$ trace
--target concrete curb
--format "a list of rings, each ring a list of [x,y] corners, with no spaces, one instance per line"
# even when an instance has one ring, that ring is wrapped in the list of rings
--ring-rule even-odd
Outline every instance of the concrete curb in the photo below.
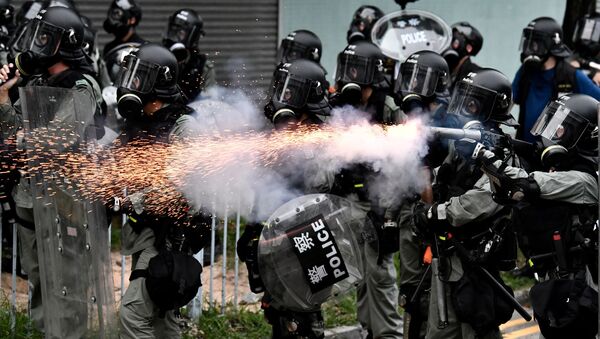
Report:
[[[351,326],[342,326],[325,330],[325,338],[330,339],[362,339],[366,337],[366,333],[364,333],[362,328],[359,324]],[[527,306],[530,304],[529,293],[529,288],[524,288],[514,291],[515,299],[522,305]]]
[[[327,329],[325,332],[325,338],[330,339],[363,339],[364,337],[362,327],[358,324],[353,326],[344,326],[338,327],[331,329]]]

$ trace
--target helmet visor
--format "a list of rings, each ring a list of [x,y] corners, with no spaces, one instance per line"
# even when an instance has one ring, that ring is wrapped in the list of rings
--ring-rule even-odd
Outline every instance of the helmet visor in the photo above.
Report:
[[[305,57],[307,54],[308,47],[300,43],[293,40],[287,39],[282,39],[281,46],[278,52],[277,56],[277,60],[284,63],[288,62]]]
[[[340,53],[338,57],[338,60],[336,72],[336,81],[340,81],[346,83],[355,83],[365,85],[372,84],[377,67],[381,67],[382,60],[376,60],[350,54]]]
[[[275,76],[272,87],[273,89],[273,101],[294,108],[300,108],[306,105],[310,93],[311,85],[311,81],[306,79],[299,78],[284,71],[278,71]]]
[[[62,37],[65,31],[64,29],[45,22],[38,19],[34,19],[28,23],[20,33],[20,35],[15,42],[14,47],[17,52],[23,52],[30,51],[37,55],[48,57],[54,56],[58,51]]]
[[[115,81],[115,87],[120,87],[142,93],[147,93],[152,90],[160,72],[161,68],[160,66],[152,63],[149,63],[139,59],[133,55],[127,55],[122,62],[120,70]]]
[[[422,66],[415,63],[402,63],[400,70],[400,76],[397,78],[395,86],[395,92],[410,93],[418,94],[419,95],[429,97],[435,94],[438,86],[446,83],[447,74],[429,67]]]
[[[557,101],[553,101],[547,105],[536,122],[531,130],[531,134],[535,136],[539,136],[553,144],[557,144],[569,149],[575,146],[581,137],[591,124],[588,120],[582,117]]]
[[[469,84],[461,80],[456,86],[448,107],[448,112],[466,117],[470,119],[478,120],[483,122],[489,119],[494,109],[494,104],[497,93],[494,91],[481,87]]]
[[[551,44],[551,37],[548,35],[543,33],[537,32],[529,28],[523,29],[519,50],[523,53],[527,55],[536,55],[540,56],[548,54],[550,52]]]

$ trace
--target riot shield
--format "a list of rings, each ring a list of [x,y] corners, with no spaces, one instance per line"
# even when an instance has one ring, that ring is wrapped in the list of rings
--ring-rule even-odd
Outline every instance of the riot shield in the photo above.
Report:
[[[308,311],[317,309],[323,302],[342,295],[350,291],[362,282],[367,263],[363,260],[365,251],[377,251],[377,235],[375,229],[363,210],[349,200],[334,195],[322,194],[312,194],[293,199],[276,210],[269,219],[261,234],[258,249],[259,271],[267,291],[271,294],[277,306],[296,311]]]
[[[402,62],[408,58],[411,54],[423,50],[428,50],[440,53],[450,46],[452,35],[452,31],[449,25],[439,17],[431,13],[417,10],[405,10],[388,14],[378,20],[372,30],[372,41],[381,48],[382,52],[387,56],[395,60]]]
[[[38,252],[46,338],[79,338],[86,337],[101,338],[116,336],[115,308],[111,265],[108,243],[108,224],[104,206],[100,203],[87,200],[82,196],[83,188],[74,178],[62,177],[60,169],[68,152],[83,152],[90,155],[96,140],[93,118],[95,104],[90,97],[71,89],[32,86],[19,89],[24,121],[25,143],[30,177]]]

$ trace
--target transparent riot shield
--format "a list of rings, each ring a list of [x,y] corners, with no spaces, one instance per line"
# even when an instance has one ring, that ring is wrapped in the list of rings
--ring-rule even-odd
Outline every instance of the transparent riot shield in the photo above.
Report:
[[[23,87],[19,91],[24,121],[24,137],[30,175],[39,263],[46,338],[103,338],[116,336],[115,309],[111,264],[108,243],[108,224],[104,206],[100,203],[87,200],[82,196],[83,188],[76,178],[63,177],[61,169],[68,154],[73,152],[86,153],[91,159],[95,140],[95,129],[92,125],[95,104],[90,97],[71,89],[43,87]]]
[[[342,295],[352,290],[362,282],[367,263],[363,260],[365,251],[377,251],[377,235],[375,229],[363,210],[349,200],[334,195],[320,194],[313,194],[300,197],[286,203],[274,212],[263,229],[259,242],[258,253],[259,271],[266,288],[273,298],[276,304],[295,311],[308,311],[317,309],[323,302]]]
[[[440,53],[444,50],[449,47],[452,37],[452,31],[448,24],[439,17],[431,13],[417,10],[405,10],[388,14],[378,20],[372,30],[372,41],[381,48],[382,52],[387,56],[395,60],[402,62],[414,53],[423,50],[428,50]]]

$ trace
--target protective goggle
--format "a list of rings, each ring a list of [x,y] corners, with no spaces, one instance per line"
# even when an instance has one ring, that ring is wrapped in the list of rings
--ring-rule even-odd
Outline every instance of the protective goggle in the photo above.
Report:
[[[578,141],[583,136],[585,132],[591,129],[592,124],[587,120],[557,101],[553,101],[547,105],[530,131],[532,135],[540,137],[553,144],[561,145],[567,149],[570,149],[577,145]]]
[[[115,82],[115,87],[125,88],[131,90],[142,93],[149,93],[155,86],[161,77],[168,81],[172,79],[172,75],[168,67],[164,67],[156,64],[147,62],[139,59],[133,55],[126,55],[121,65],[121,68]]]
[[[380,59],[367,58],[350,54],[339,53],[336,72],[336,81],[346,83],[356,83],[360,85],[368,85],[373,83],[376,73],[383,71],[383,61]]]
[[[497,96],[499,95],[497,92],[461,81],[456,86],[448,107],[448,113],[456,114],[474,120],[478,120],[482,122],[487,121],[490,117],[493,111]]]
[[[558,35],[554,37],[544,33],[538,32],[530,28],[525,28],[523,31],[520,44],[519,49],[522,53],[529,55],[536,55],[540,56],[545,55],[549,53],[554,43],[553,39],[560,39]],[[555,43],[561,42],[559,40]]]
[[[324,91],[321,84],[317,81],[301,78],[280,70],[276,74],[272,83],[273,95],[272,97],[273,101],[293,108],[301,108],[306,105],[314,87],[316,95],[322,95]]]
[[[448,73],[436,70],[435,70],[430,67],[423,66],[415,63],[403,63],[400,68],[400,75],[397,79],[395,85],[395,92],[412,93],[427,97],[434,95],[438,90],[438,86],[445,86],[448,82]]]
[[[14,47],[17,52],[23,52],[30,51],[35,54],[47,57],[53,56],[58,52],[63,35],[67,35],[70,43],[75,44],[77,41],[74,30],[66,31],[62,28],[38,19],[34,19],[28,23],[20,33],[20,35],[15,41]]]
[[[319,60],[319,50],[316,48],[312,48],[312,52],[310,47],[296,41],[288,39],[283,39],[279,50],[277,55],[277,59],[281,62],[290,62],[294,60],[306,57],[312,57],[313,60]],[[307,54],[310,52],[312,55]]]

